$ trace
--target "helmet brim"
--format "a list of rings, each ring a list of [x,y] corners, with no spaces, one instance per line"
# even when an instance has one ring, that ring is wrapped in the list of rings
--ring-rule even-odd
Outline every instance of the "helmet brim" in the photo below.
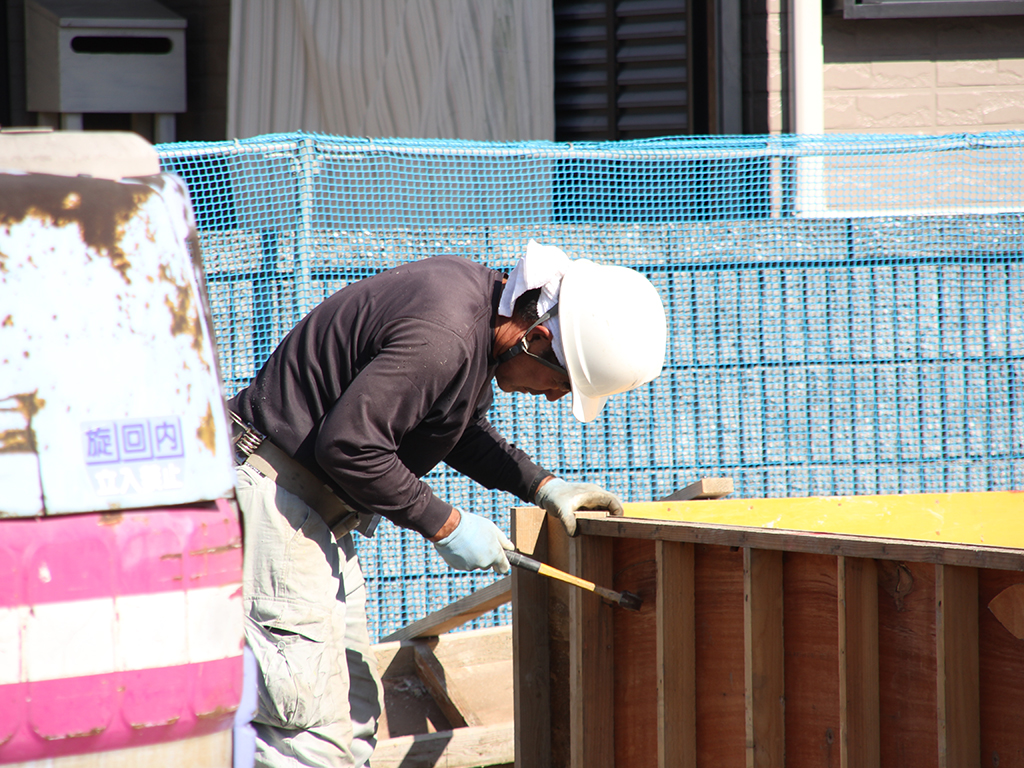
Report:
[[[573,261],[563,277],[559,298],[560,311],[559,324],[566,367],[569,374],[572,399],[572,413],[579,422],[588,423],[596,419],[607,401],[608,396],[586,394],[581,391],[579,384],[586,379],[587,372],[578,350],[579,343],[576,337],[579,330],[575,322],[576,306],[585,299],[578,289],[581,276],[598,266],[590,260],[581,258]]]
[[[572,411],[575,418],[582,423],[586,423],[592,421],[597,417],[607,401],[609,397],[591,397],[583,394],[574,386],[572,386]]]

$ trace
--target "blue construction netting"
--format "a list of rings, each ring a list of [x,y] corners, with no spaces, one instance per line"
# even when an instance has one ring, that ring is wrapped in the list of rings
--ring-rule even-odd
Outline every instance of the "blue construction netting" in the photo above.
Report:
[[[352,139],[297,133],[230,142],[160,145],[163,166],[187,180],[197,217],[227,394],[244,387],[284,333],[320,300],[353,281],[404,262],[446,252],[502,268],[511,269],[529,238],[560,246],[570,255],[631,266],[647,274],[662,294],[670,320],[666,370],[653,384],[611,400],[600,419],[586,426],[574,422],[567,404],[498,392],[492,419],[506,436],[563,477],[600,483],[630,501],[657,499],[704,476],[731,476],[741,498],[1024,489],[1024,132],[934,137],[865,135],[685,138],[594,144]],[[370,586],[370,636],[378,638],[490,582],[494,576],[451,572],[420,537],[384,523],[375,538],[356,542]],[[427,477],[438,493],[460,507],[489,514],[506,529],[513,497],[484,490],[442,466]],[[476,623],[508,623],[508,607]]]

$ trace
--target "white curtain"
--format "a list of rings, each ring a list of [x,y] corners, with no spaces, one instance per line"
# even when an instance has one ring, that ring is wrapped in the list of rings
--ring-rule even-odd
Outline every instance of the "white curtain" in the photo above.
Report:
[[[235,138],[296,130],[365,137],[453,138],[504,141],[554,138],[553,22],[551,0],[232,0],[228,109],[228,137]]]

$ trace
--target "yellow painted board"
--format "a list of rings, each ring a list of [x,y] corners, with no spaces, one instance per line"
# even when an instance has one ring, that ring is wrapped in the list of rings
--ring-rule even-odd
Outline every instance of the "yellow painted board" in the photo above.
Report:
[[[729,525],[812,532],[1013,548],[1024,548],[1024,491],[1000,491],[994,492],[758,499],[732,499],[672,502],[640,502],[624,504],[624,517],[718,525]]]

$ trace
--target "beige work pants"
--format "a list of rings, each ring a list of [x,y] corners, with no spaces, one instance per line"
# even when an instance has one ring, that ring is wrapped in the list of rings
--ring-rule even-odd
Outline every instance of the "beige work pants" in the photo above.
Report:
[[[258,708],[253,724],[257,732],[256,765],[277,768],[308,766],[348,768],[367,765],[376,742],[376,723],[381,711],[382,693],[366,627],[365,584],[350,534],[337,541],[315,511],[251,467],[239,465],[237,494],[244,521],[243,601],[246,615],[246,637],[259,665]]]

